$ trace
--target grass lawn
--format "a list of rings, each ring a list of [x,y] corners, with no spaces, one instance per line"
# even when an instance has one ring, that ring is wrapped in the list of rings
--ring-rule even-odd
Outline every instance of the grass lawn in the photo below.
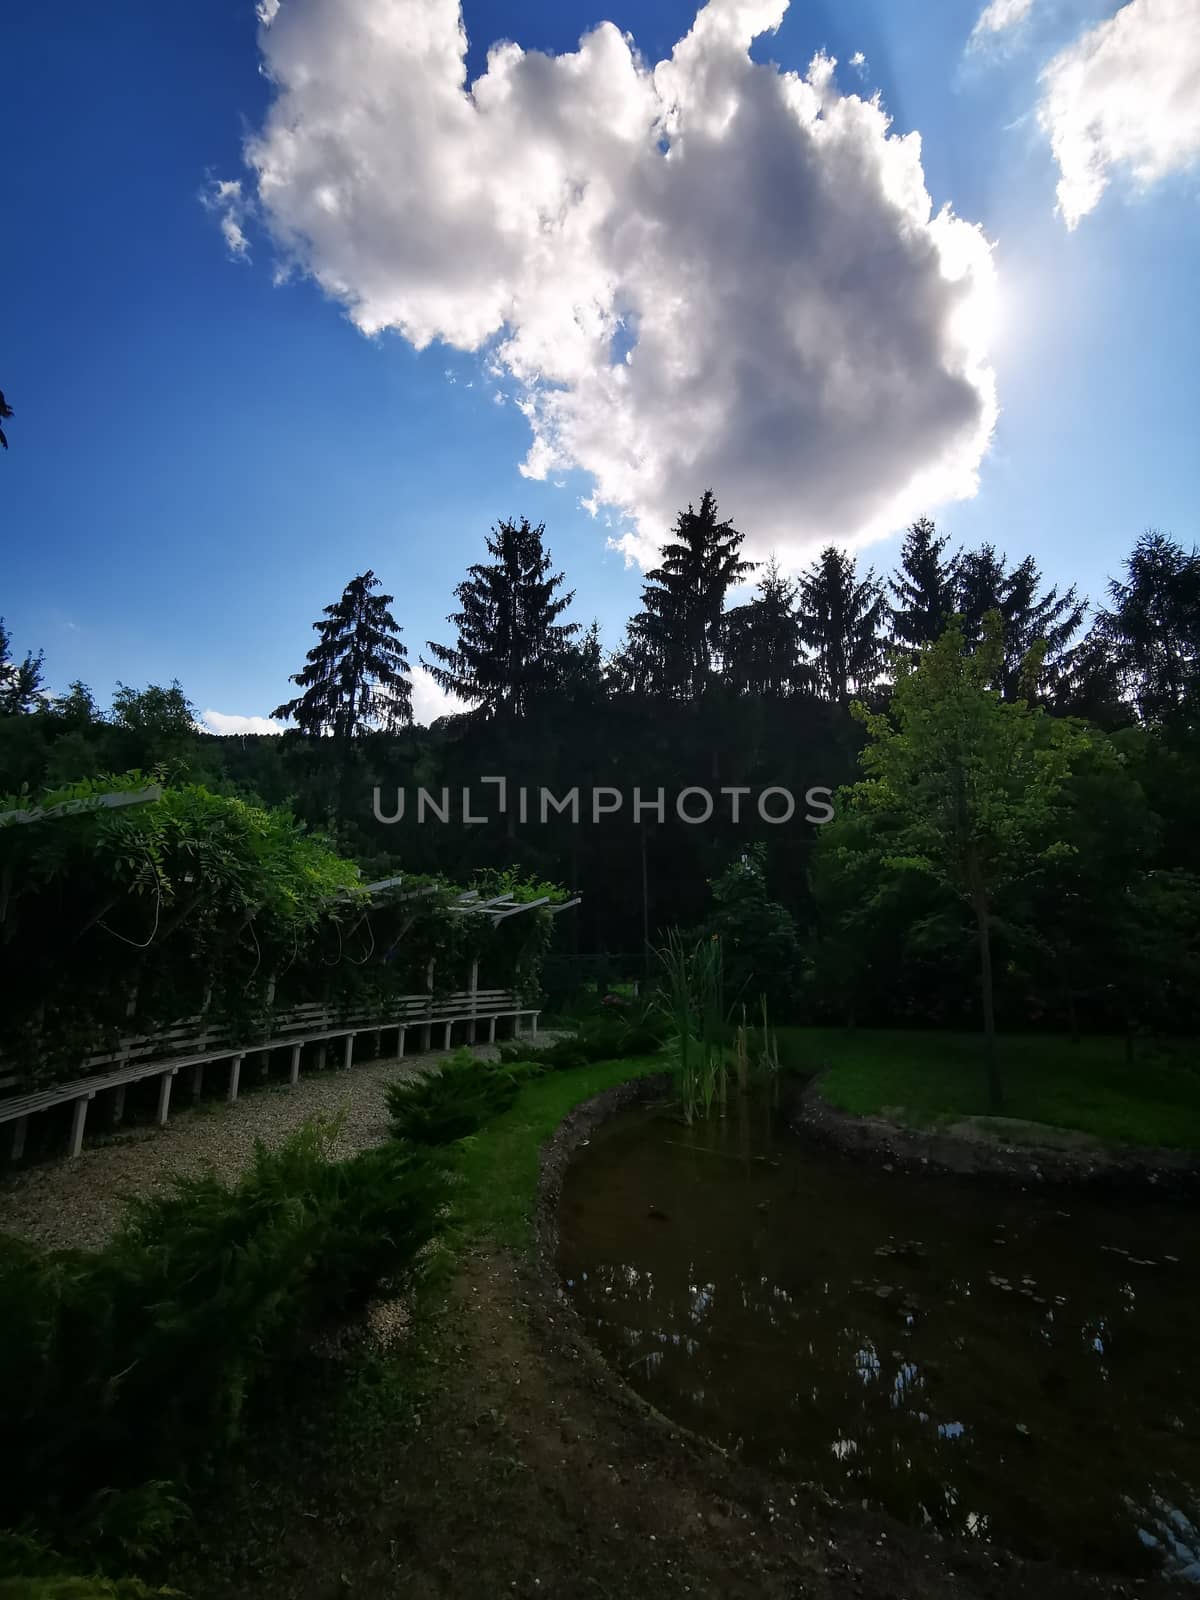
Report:
[[[463,1184],[455,1195],[455,1210],[468,1236],[488,1238],[499,1245],[520,1248],[529,1243],[529,1227],[538,1181],[540,1147],[573,1107],[612,1087],[636,1077],[663,1071],[667,1063],[661,1055],[597,1063],[583,1068],[552,1072],[524,1086],[513,1106],[476,1135],[461,1142],[454,1162]]]
[[[1073,1045],[1069,1039],[1039,1035],[1011,1035],[998,1038],[998,1055],[1005,1096],[1004,1117],[1079,1131],[1110,1142],[1200,1150],[1200,1046],[1178,1046],[1170,1057],[1139,1044],[1138,1059],[1128,1066],[1121,1039],[1088,1037]],[[989,1115],[979,1035],[916,1031],[780,1028],[781,1053],[786,1065],[799,1069],[828,1065],[820,1092],[837,1108],[859,1115],[882,1113],[909,1125],[926,1126]]]

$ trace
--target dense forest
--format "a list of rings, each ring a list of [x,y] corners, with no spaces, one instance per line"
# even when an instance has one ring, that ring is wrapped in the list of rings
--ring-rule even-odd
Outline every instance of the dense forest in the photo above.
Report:
[[[397,870],[467,881],[479,868],[514,869],[582,894],[582,905],[556,927],[561,954],[617,954],[631,974],[670,927],[722,930],[735,976],[740,963],[783,1014],[816,1020],[975,1023],[983,1001],[1003,1026],[1182,1031],[1197,1024],[1200,852],[1193,823],[1200,772],[1200,556],[1157,531],[1140,537],[1099,605],[1045,584],[1033,556],[1012,559],[991,546],[961,551],[927,519],[908,529],[898,570],[888,578],[832,545],[795,578],[743,559],[743,537],[709,494],[680,514],[621,642],[606,651],[597,628],[569,619],[579,608],[537,525],[501,521],[457,589],[444,636],[413,653],[466,709],[423,728],[412,723],[410,648],[374,573],[356,575],[313,626],[317,637],[274,716],[293,725],[279,737],[204,733],[181,685],[118,686],[106,712],[79,681],[51,694],[43,656],[17,653],[0,630],[0,792],[27,797],[99,774],[145,773],[288,811],[375,877]],[[838,792],[833,823],[767,820],[754,798],[769,788],[803,797],[813,788]],[[582,793],[580,819],[530,800],[524,821],[515,800],[520,790]],[[675,800],[687,788],[707,788],[718,801],[702,825],[680,816]],[[416,818],[417,790],[448,804],[451,825]],[[588,792],[615,789],[624,804],[593,822]],[[505,778],[510,804],[500,811],[487,777]]]

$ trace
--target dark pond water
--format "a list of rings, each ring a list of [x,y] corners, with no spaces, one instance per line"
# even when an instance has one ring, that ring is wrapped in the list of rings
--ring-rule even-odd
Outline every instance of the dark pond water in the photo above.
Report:
[[[614,1368],[663,1412],[755,1461],[956,1536],[991,1540],[1026,1555],[1089,1568],[1168,1572],[1200,1583],[1200,1215],[1168,1204],[1032,1192],[977,1181],[888,1171],[822,1151],[773,1122],[765,1108],[742,1105],[727,1120],[688,1130],[664,1112],[636,1111],[613,1120],[580,1152],[564,1184],[559,1265],[565,1288]]]

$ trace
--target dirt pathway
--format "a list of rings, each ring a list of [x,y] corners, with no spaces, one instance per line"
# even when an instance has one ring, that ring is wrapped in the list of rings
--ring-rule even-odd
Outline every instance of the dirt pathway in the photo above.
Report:
[[[482,1253],[469,1257],[436,1318],[437,1384],[411,1424],[374,1441],[324,1455],[318,1440],[288,1456],[287,1472],[255,1472],[206,1515],[206,1547],[186,1569],[164,1575],[189,1594],[211,1600],[328,1600],[358,1594],[377,1600],[496,1600],[500,1595],[568,1600],[649,1600],[685,1596],[729,1600],[1076,1600],[1156,1600],[1179,1591],[1160,1583],[1090,1579],[1013,1562],[999,1551],[954,1549],[883,1518],[830,1508],[804,1489],[762,1476],[655,1419],[579,1349],[555,1299],[506,1254]]]
[[[444,1052],[368,1061],[345,1072],[329,1069],[303,1074],[294,1089],[276,1082],[257,1087],[243,1079],[243,1094],[233,1106],[215,1098],[174,1112],[166,1127],[135,1126],[88,1143],[78,1159],[46,1161],[5,1176],[0,1186],[0,1230],[52,1248],[99,1248],[111,1234],[121,1217],[125,1196],[166,1192],[175,1173],[196,1173],[209,1166],[228,1179],[236,1178],[252,1160],[256,1141],[278,1144],[310,1117],[344,1117],[334,1151],[342,1157],[382,1142],[388,1137],[384,1090],[388,1083],[409,1078],[447,1058]],[[557,1034],[529,1036],[530,1042],[550,1042]],[[475,1053],[495,1057],[495,1047],[480,1046]]]

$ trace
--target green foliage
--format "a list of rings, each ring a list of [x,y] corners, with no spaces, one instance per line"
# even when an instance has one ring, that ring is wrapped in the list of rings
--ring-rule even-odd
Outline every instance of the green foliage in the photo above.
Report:
[[[649,1055],[661,1047],[665,1034],[661,1018],[652,1006],[615,1007],[610,1014],[590,1017],[583,1022],[578,1032],[543,1046],[533,1046],[517,1040],[505,1041],[500,1048],[501,1061],[511,1063],[532,1063],[553,1070],[572,1069],[594,1063]]]
[[[411,1080],[391,1083],[384,1093],[395,1137],[428,1146],[443,1146],[468,1136],[508,1108],[517,1096],[521,1077],[508,1068],[483,1061],[464,1048],[435,1070]]]
[[[486,1238],[499,1245],[520,1250],[529,1248],[529,1224],[537,1194],[541,1147],[571,1109],[598,1094],[636,1077],[663,1072],[664,1062],[660,1056],[602,1063],[540,1076],[524,1083],[512,1107],[488,1127],[486,1137],[467,1140],[455,1148],[454,1163],[459,1182],[454,1192],[455,1214],[465,1239]]]
[[[764,996],[775,1013],[794,1013],[800,963],[800,945],[793,916],[768,894],[766,850],[762,844],[751,846],[712,883],[714,912],[701,931],[702,936],[719,938],[723,954],[725,982],[731,997],[754,1006]]]
[[[881,632],[887,609],[883,589],[871,568],[860,578],[854,556],[830,544],[798,581],[798,610],[801,639],[811,652],[819,689],[833,704],[844,704],[851,691],[861,694],[871,690],[884,665]]]
[[[1191,551],[1157,531],[1147,531],[1137,542],[1126,563],[1125,578],[1109,582],[1110,606],[1098,614],[1095,631],[1114,667],[1122,687],[1147,721],[1174,717],[1190,705],[1193,714],[1200,702],[1200,553],[1194,546]]]
[[[328,733],[343,741],[374,727],[391,733],[413,720],[407,651],[400,637],[402,631],[389,609],[393,595],[372,593],[381,586],[373,571],[353,577],[337,603],[324,608],[324,619],[313,624],[321,639],[307,654],[307,665],[290,679],[304,692],[271,712],[274,719],[293,719],[304,734]]]
[[[736,695],[778,698],[801,692],[812,692],[817,683],[814,671],[803,659],[800,623],[796,608],[796,584],[782,574],[774,557],[768,559],[752,600],[724,612],[722,659],[727,681]]]
[[[4,624],[4,619],[0,616],[0,717],[13,717],[27,714],[43,706],[47,698],[43,687],[44,652],[28,652],[20,662],[13,660],[10,653],[10,636]],[[3,397],[0,393],[0,417],[3,413]],[[4,435],[0,429],[0,440]]]
[[[1129,1064],[1120,1039],[1083,1036],[1077,1043],[1061,1036],[1014,1034],[1005,1036],[1006,1117],[1081,1132],[1105,1141],[1200,1151],[1200,1051],[1195,1040],[1185,1041],[1172,1054],[1145,1052],[1145,1058]],[[836,1106],[860,1116],[882,1114],[909,1125],[928,1126],[985,1116],[989,1110],[985,1086],[977,1070],[977,1040],[968,1034],[947,1031],[783,1028],[779,1037],[781,1055],[789,1067],[802,1073],[827,1068],[820,1084],[822,1096]]]
[[[160,1539],[175,1509],[150,1480],[168,1477],[194,1480],[239,1432],[247,1403],[272,1371],[303,1348],[323,1320],[368,1293],[383,1275],[401,1283],[415,1272],[417,1256],[432,1237],[445,1192],[443,1174],[409,1146],[395,1142],[339,1163],[329,1157],[336,1127],[313,1123],[273,1152],[259,1146],[249,1172],[231,1187],[211,1175],[177,1179],[167,1198],[134,1201],[120,1234],[100,1253],[46,1252],[0,1237],[0,1495],[9,1515],[56,1519],[61,1532],[131,1554]]]
[[[722,944],[715,934],[691,946],[674,930],[658,954],[661,971],[660,992],[663,1015],[668,1028],[684,1117],[689,1124],[699,1115],[708,1116],[716,1099],[724,1103],[727,1089],[726,1044],[729,1017],[725,999]]]
[[[448,618],[459,634],[454,647],[428,642],[433,662],[423,662],[437,684],[470,706],[478,719],[517,716],[527,711],[534,700],[559,686],[565,672],[570,639],[578,632],[578,624],[558,622],[573,598],[573,592],[558,594],[564,575],[551,573],[551,557],[544,545],[544,525],[532,526],[523,518],[519,524],[502,520],[485,540],[492,562],[475,564],[454,592],[461,608]]]
[[[0,829],[0,857],[8,890],[0,911],[0,937],[10,994],[0,1022],[0,1055],[34,1077],[78,1070],[79,1058],[112,1043],[134,1009],[139,1024],[153,1026],[200,1012],[208,995],[208,1016],[251,1029],[272,973],[298,967],[305,1000],[321,993],[319,974],[327,946],[362,912],[357,868],[333,855],[283,811],[270,811],[190,785],[165,791],[155,803],[80,811],[39,823]],[[41,798],[43,807],[84,801],[106,792],[143,790],[154,776],[134,772],[72,784]],[[0,798],[0,813],[28,806],[27,795]]]
[[[842,794],[841,816],[823,831],[818,850],[864,886],[867,908],[880,907],[909,877],[927,878],[936,892],[959,904],[974,920],[978,944],[986,1056],[993,1104],[999,1107],[1000,1089],[994,1058],[992,936],[997,900],[1072,855],[1068,779],[1092,747],[1091,737],[1081,724],[1048,716],[1043,709],[1003,700],[1004,647],[1001,618],[993,611],[985,622],[983,643],[969,654],[957,625],[921,653],[916,667],[901,667],[889,712],[874,714],[857,704],[853,709],[868,730],[869,742],[861,756],[864,780]]]
[[[663,546],[661,566],[648,572],[642,596],[642,611],[630,620],[624,649],[613,664],[614,676],[621,687],[679,700],[696,700],[712,675],[725,630],[724,603],[729,590],[755,569],[739,555],[744,537],[729,520],[719,521],[717,502],[711,489],[704,492],[698,510],[691,505],[678,515],[672,538]]]
[[[167,1588],[149,1586],[136,1579],[114,1579],[97,1576],[89,1577],[60,1573],[35,1577],[0,1578],[0,1600],[152,1600],[153,1596],[175,1596],[180,1592]]]
[[[151,685],[140,691],[119,682],[113,695],[111,717],[114,726],[167,739],[184,739],[195,730],[195,707],[187,698],[178,680],[173,680],[169,687]]]
[[[407,874],[396,896],[371,901],[356,865],[338,856],[287,813],[190,785],[166,789],[155,803],[80,811],[40,823],[3,827],[4,812],[30,808],[27,794],[0,798],[0,864],[6,891],[0,899],[0,940],[8,996],[0,1014],[0,1056],[35,1080],[76,1075],[85,1056],[113,1047],[122,1031],[144,1031],[204,1012],[210,1024],[229,1024],[247,1041],[264,1036],[271,993],[276,1008],[311,1001],[381,1009],[391,994],[423,992],[432,959],[436,992],[465,987],[469,960],[478,956],[486,983],[534,991],[552,920],[539,909],[493,924],[485,915],[462,915],[449,909],[461,890],[439,878]],[[131,773],[70,784],[39,799],[41,806],[86,804],[103,793],[143,790],[158,774]],[[481,879],[481,899],[502,891],[524,900],[563,898],[557,886],[514,873],[492,873]]]

